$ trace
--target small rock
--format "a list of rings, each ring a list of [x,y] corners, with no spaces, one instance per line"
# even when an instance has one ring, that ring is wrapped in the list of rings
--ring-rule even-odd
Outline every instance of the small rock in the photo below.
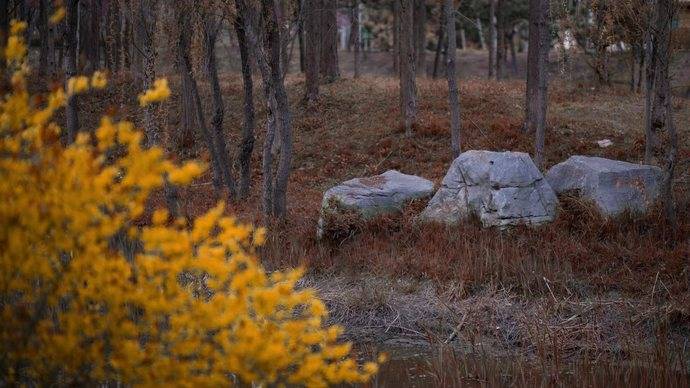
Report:
[[[597,141],[598,146],[601,148],[607,148],[613,145],[613,142],[609,139],[605,139]]]
[[[575,192],[582,197],[593,201],[605,216],[615,216],[627,210],[635,212],[645,212],[659,197],[662,178],[662,170],[658,167],[596,157],[580,156],[572,156],[567,160],[552,167],[546,174],[547,180],[556,193]]]
[[[454,160],[444,179],[441,187],[420,216],[420,220],[454,224],[466,219],[471,215],[476,215],[481,221],[484,227],[496,226],[501,227],[520,224],[536,225],[552,221],[555,217],[558,202],[555,194],[531,159],[528,154],[517,152],[467,151]]]

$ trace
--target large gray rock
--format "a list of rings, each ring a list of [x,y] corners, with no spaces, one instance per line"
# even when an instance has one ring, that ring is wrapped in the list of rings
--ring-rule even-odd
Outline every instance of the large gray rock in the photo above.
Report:
[[[513,152],[467,151],[454,160],[443,181],[441,187],[420,216],[420,220],[452,224],[457,223],[472,215],[477,216],[485,227],[497,226],[502,227],[520,224],[536,225],[552,221],[555,216],[558,201],[555,194],[527,153]]]
[[[598,157],[573,156],[565,161],[556,165],[549,170],[546,175],[547,180],[556,193],[571,192],[579,193],[582,197],[593,201],[605,216],[615,216],[627,210],[634,212],[645,212],[659,197],[662,178],[662,171],[659,167],[607,159]]]
[[[319,221],[318,236],[322,237],[327,217],[344,210],[351,210],[356,212],[363,218],[370,218],[379,214],[399,212],[405,204],[415,199],[426,198],[433,194],[434,186],[433,182],[417,176],[404,174],[394,170],[390,170],[380,175],[349,180],[324,192],[321,214]]]

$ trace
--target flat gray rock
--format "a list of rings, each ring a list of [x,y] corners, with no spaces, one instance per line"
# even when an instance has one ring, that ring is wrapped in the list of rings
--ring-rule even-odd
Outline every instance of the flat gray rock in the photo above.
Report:
[[[527,153],[515,152],[474,151],[466,151],[454,160],[443,181],[441,187],[420,216],[421,220],[450,224],[454,224],[466,219],[471,215],[477,216],[485,227],[497,226],[502,227],[521,224],[536,225],[552,221],[555,217],[558,202],[555,194]]]
[[[565,161],[554,166],[547,172],[546,178],[549,183],[556,193],[572,192],[577,193],[582,197],[593,201],[605,216],[616,216],[627,210],[640,213],[646,212],[650,206],[659,198],[663,173],[658,167],[596,157],[578,156],[571,157]]]
[[[341,210],[353,210],[365,219],[381,214],[399,212],[409,202],[416,199],[427,198],[433,194],[434,186],[433,182],[417,176],[404,174],[394,170],[390,170],[380,175],[369,177],[352,179],[330,189],[324,193],[318,232],[320,238],[323,233],[325,216],[329,213],[336,213]]]

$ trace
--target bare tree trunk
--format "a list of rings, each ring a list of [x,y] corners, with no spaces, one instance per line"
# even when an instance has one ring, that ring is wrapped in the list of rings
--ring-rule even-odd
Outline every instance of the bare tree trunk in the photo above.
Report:
[[[77,24],[79,8],[79,0],[66,0],[67,10],[67,33],[66,42],[67,48],[66,77],[68,79],[77,75]],[[77,95],[71,95],[68,99],[65,113],[66,115],[66,129],[65,140],[68,145],[75,140],[79,127],[78,110],[79,112],[78,99]]]
[[[656,16],[652,14],[649,21],[649,25],[645,34],[645,53],[646,71],[645,108],[645,151],[644,160],[645,164],[652,164],[653,152],[657,140],[653,130],[654,120],[654,114],[655,108],[653,104],[655,93],[656,67],[656,58],[657,54],[656,41],[653,31],[654,25],[656,21]],[[654,0],[648,0],[649,3]],[[656,12],[656,6],[653,11]]]
[[[460,113],[459,96],[457,83],[456,64],[455,66],[457,49],[456,28],[453,0],[444,0],[445,20],[447,24],[448,44],[448,53],[447,57],[446,70],[449,92],[449,107],[451,119],[451,150],[453,158],[457,158],[461,151],[460,122]]]
[[[645,51],[643,47],[639,49],[638,56],[638,70],[637,83],[636,90],[637,88],[637,93],[641,93],[642,84],[644,76],[645,58]]]
[[[155,65],[157,54],[155,48],[155,35],[157,27],[157,0],[139,0],[136,11],[137,19],[135,33],[141,53],[143,76],[142,90],[146,90],[152,87],[155,79]],[[158,121],[155,115],[155,106],[150,105],[144,108],[144,115],[143,126],[147,144],[151,146],[160,144],[160,130],[158,127]]]
[[[427,18],[425,0],[414,0],[414,8],[413,12],[414,22],[414,38],[415,42],[414,47],[416,58],[416,68],[417,74],[424,76],[426,73],[426,16]]]
[[[548,98],[548,73],[547,64],[550,45],[549,32],[549,0],[530,0],[529,7],[529,34],[530,42],[528,50],[526,117],[526,130],[535,133],[535,163],[540,169],[543,161],[543,156]]]
[[[647,139],[645,160],[650,160],[658,155],[659,159],[665,164],[662,195],[667,218],[675,227],[675,206],[673,198],[673,181],[677,159],[678,138],[673,117],[672,99],[670,81],[671,38],[672,24],[677,11],[677,3],[672,0],[657,0],[653,11],[653,22],[649,31],[651,37],[647,65],[654,70],[647,72],[648,77],[653,77],[652,81],[648,80],[648,85],[651,85],[654,95],[653,106],[646,111],[647,117],[647,123],[655,137],[654,144]],[[650,104],[651,97],[648,91],[647,103]]]
[[[438,76],[438,71],[440,63],[441,56],[443,49],[445,36],[446,24],[446,14],[444,4],[441,4],[440,6],[442,10],[439,20],[439,25],[437,31],[437,40],[434,61],[432,74],[432,78],[436,79]]]
[[[46,76],[49,72],[48,68],[49,58],[49,39],[53,38],[49,35],[50,29],[49,31],[48,15],[50,11],[49,2],[48,0],[40,0],[39,5],[38,27],[40,39],[39,65],[38,69],[41,76]]]
[[[306,42],[305,47],[305,95],[304,100],[309,104],[315,103],[319,97],[320,52],[321,46],[321,38],[320,17],[322,13],[319,8],[320,4],[320,0],[306,0],[305,27]]]
[[[223,130],[224,108],[221,89],[218,74],[215,47],[222,20],[217,20],[215,16],[211,14],[205,14],[203,24],[207,71],[211,87],[214,113],[212,119],[214,143],[221,174],[230,196],[235,196],[235,184],[232,175],[230,160],[225,139],[225,134]]]
[[[416,122],[417,108],[417,96],[415,74],[415,64],[413,20],[413,5],[412,0],[400,0],[400,19],[401,23],[400,46],[400,65],[401,69],[400,76],[401,108],[402,122],[406,136],[412,136],[414,126]]]
[[[306,63],[305,40],[305,30],[304,28],[305,24],[307,1],[309,0],[300,0],[300,14],[305,16],[300,18],[298,22],[298,28],[297,35],[298,33],[299,52],[300,68],[300,72],[305,73],[306,69]]]
[[[178,35],[178,51],[181,58],[181,66],[188,75],[190,82],[190,90],[196,112],[196,117],[201,137],[205,142],[211,157],[214,187],[221,189],[223,182],[230,189],[233,183],[228,181],[223,171],[223,164],[212,133],[208,129],[204,115],[199,91],[196,80],[193,75],[193,69],[190,55],[191,41],[191,37],[189,33],[189,19],[184,9],[176,8],[177,15]],[[184,5],[178,5],[178,7],[184,7]]]
[[[320,67],[321,73],[324,78],[324,82],[329,83],[334,81],[339,78],[338,57],[338,38],[336,4],[336,0],[321,0],[323,9],[320,20],[321,22],[321,62]]]
[[[460,32],[461,49],[466,51],[467,47],[466,33],[464,28],[462,28],[461,27]]]
[[[512,72],[515,77],[518,73],[517,58],[516,48],[515,37],[517,34],[516,28],[514,25],[511,30],[511,32],[509,36],[509,40],[511,59],[511,66]]]
[[[482,25],[481,20],[482,19],[478,18],[476,20],[476,26],[477,26],[481,50],[486,50],[486,45],[485,38]]]
[[[489,33],[490,37],[489,48],[489,60],[488,77],[491,78],[495,77],[497,73],[497,65],[498,43],[496,10],[496,6],[497,0],[489,0],[490,7],[489,10]]]
[[[239,193],[239,198],[243,199],[247,197],[249,193],[251,182],[251,156],[253,149],[255,140],[254,136],[255,116],[255,112],[253,98],[253,84],[251,64],[251,51],[247,44],[247,39],[242,18],[239,14],[234,23],[236,33],[238,42],[242,66],[243,85],[244,93],[244,122],[242,134],[242,141],[240,146],[238,162],[238,168],[240,172]]]
[[[352,39],[354,47],[354,78],[359,78],[360,74],[360,47],[361,45],[359,33],[360,27],[360,0],[353,0],[352,23]]]
[[[273,217],[284,218],[287,211],[287,191],[292,159],[292,136],[288,97],[284,85],[279,65],[279,49],[275,44],[280,41],[280,32],[272,0],[263,0],[264,25],[267,30],[267,45],[270,51],[270,57],[271,76],[275,90],[275,97],[278,114],[277,116],[281,147],[275,178],[273,198]],[[335,46],[335,70],[337,73],[337,34]]]
[[[396,76],[400,74],[400,26],[400,0],[392,0],[393,10],[393,69]]]
[[[255,11],[243,0],[236,0],[238,13],[242,16],[249,46],[256,50],[256,58],[261,74],[268,107],[267,131],[263,148],[263,193],[262,198],[264,215],[269,216],[284,217],[286,212],[286,198],[292,154],[291,127],[291,121],[287,97],[279,67],[280,59],[279,45],[280,39],[274,5],[272,0],[262,0],[262,18],[265,31],[263,40],[260,44],[254,27],[256,18]],[[273,173],[273,162],[272,145],[277,132],[275,127],[280,127],[281,144],[280,155],[275,175]]]

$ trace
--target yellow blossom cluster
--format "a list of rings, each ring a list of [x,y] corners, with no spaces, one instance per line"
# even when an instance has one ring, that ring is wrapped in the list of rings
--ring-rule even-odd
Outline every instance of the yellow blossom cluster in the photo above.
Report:
[[[29,385],[98,385],[108,382],[147,386],[222,386],[235,384],[324,386],[337,383],[366,381],[377,371],[378,363],[359,365],[350,356],[350,345],[337,341],[342,329],[324,325],[328,310],[312,290],[296,287],[303,272],[296,270],[267,274],[258,262],[255,250],[265,239],[265,231],[241,224],[225,214],[222,204],[191,222],[170,216],[163,208],[154,212],[149,224],[139,227],[149,195],[162,187],[166,174],[174,183],[187,184],[203,170],[196,162],[177,167],[165,159],[161,148],[142,148],[142,134],[131,124],[104,117],[93,134],[81,133],[73,144],[64,147],[59,140],[60,127],[52,120],[54,112],[64,106],[68,93],[58,88],[42,99],[28,94],[25,79],[28,71],[22,56],[8,56],[8,68],[13,71],[11,91],[0,100],[0,313],[0,386]],[[76,78],[72,91],[88,90],[88,79]],[[103,74],[91,78],[90,87],[105,87]],[[16,27],[11,32],[19,46],[24,44]],[[165,94],[155,90],[156,99]]]
[[[60,23],[64,18],[66,16],[66,12],[64,6],[59,6],[53,14],[49,19],[49,24],[54,25]]]
[[[171,93],[168,84],[167,79],[158,79],[154,81],[153,88],[146,91],[138,96],[139,102],[142,107],[144,107],[152,103],[163,101],[169,97]]]

